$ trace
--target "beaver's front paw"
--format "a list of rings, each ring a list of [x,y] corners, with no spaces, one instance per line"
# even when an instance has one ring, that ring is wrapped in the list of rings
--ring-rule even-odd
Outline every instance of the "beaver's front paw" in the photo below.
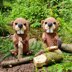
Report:
[[[30,55],[34,52],[31,50],[30,50],[25,54]]]
[[[13,50],[10,50],[11,54],[15,56],[17,55],[17,51]]]

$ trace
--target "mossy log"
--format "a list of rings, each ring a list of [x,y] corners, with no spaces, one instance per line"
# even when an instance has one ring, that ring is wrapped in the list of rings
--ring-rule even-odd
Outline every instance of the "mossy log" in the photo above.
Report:
[[[71,52],[72,54],[72,44],[62,44],[61,50],[68,52]]]
[[[52,52],[44,53],[36,57],[34,57],[33,61],[35,66],[37,67],[41,67],[45,65],[49,65],[56,62],[60,62],[63,58],[63,56],[60,50],[55,50],[55,52]]]
[[[36,56],[40,55],[44,53],[51,52],[56,52],[60,54],[62,54],[61,50],[58,49],[58,46],[50,46],[52,47],[48,47],[43,50],[41,50],[36,54],[34,55]]]
[[[33,60],[33,57],[29,56],[31,57],[27,57],[18,59],[6,61],[1,62],[1,66],[4,67],[10,67],[21,64],[31,62],[29,61]]]

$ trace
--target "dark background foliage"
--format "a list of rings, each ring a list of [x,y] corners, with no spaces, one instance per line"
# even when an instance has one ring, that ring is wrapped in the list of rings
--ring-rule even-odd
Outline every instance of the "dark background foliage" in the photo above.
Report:
[[[0,0],[0,35],[6,35],[12,32],[13,32],[10,26],[8,25],[10,22],[18,17],[22,17],[27,19],[31,22],[30,23],[31,28],[35,28],[37,29],[41,27],[41,23],[40,25],[41,20],[51,16],[55,17],[59,22],[60,23],[60,27],[58,31],[58,32],[60,36],[64,42],[70,42],[71,44],[72,40],[72,0]]]

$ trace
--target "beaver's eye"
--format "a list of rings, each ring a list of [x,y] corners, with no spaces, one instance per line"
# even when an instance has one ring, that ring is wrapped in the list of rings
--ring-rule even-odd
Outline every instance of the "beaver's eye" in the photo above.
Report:
[[[47,24],[47,22],[44,23]]]
[[[56,22],[52,23],[56,25]]]
[[[16,26],[18,23],[15,23]]]
[[[24,26],[26,26],[26,23],[24,23]]]

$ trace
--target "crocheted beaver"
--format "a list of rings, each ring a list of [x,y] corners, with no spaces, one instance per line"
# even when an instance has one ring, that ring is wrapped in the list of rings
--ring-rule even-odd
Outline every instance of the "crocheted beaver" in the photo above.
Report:
[[[41,21],[42,27],[44,31],[43,36],[42,34],[42,38],[43,42],[48,46],[46,47],[57,46],[59,47],[57,48],[61,48],[61,41],[57,33],[57,28],[58,30],[59,25],[56,19],[52,17],[48,18],[46,18],[46,19]]]
[[[22,50],[24,54],[31,54],[31,50],[30,52],[28,48],[29,48],[29,44],[28,40],[29,42],[28,33],[29,27],[29,23],[26,19],[22,18],[17,18],[16,20],[12,22],[13,29],[15,30],[15,33],[12,37],[12,39],[14,44],[15,50],[11,50],[11,53],[15,55],[19,54],[18,53],[18,49],[19,45],[22,49],[23,46],[23,50]]]
[[[49,63],[53,63],[53,60],[55,63],[55,61],[59,60],[58,61],[62,60],[62,53],[59,48],[61,48],[61,41],[58,36],[57,31],[57,30],[59,26],[59,25],[55,18],[51,17],[50,18],[46,18],[46,19],[41,21],[42,27],[44,31],[42,36],[43,44],[42,44],[44,49],[39,51],[35,56],[37,57],[34,57],[33,62],[34,60],[34,65],[37,67],[41,67],[45,65],[48,65]],[[46,45],[45,46],[45,44],[46,44]],[[46,47],[48,48],[45,48]],[[50,51],[50,52],[49,53],[49,51]],[[55,54],[55,55],[54,56],[54,54]],[[58,55],[58,56],[57,57],[57,55]],[[57,59],[58,60],[56,60],[56,59]]]

